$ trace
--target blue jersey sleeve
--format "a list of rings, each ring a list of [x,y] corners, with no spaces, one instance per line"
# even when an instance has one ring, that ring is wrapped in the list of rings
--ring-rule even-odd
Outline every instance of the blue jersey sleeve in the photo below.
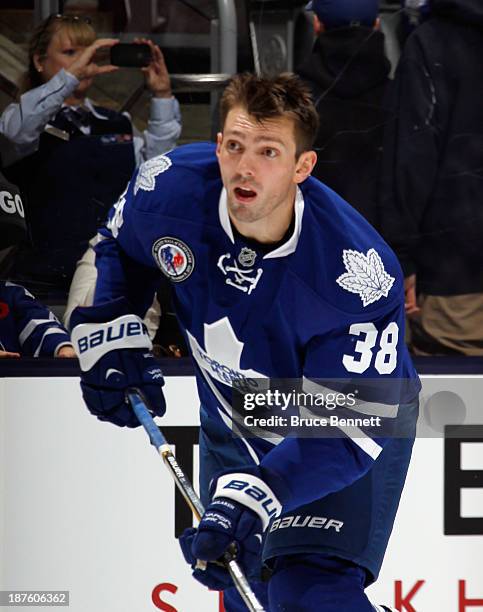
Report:
[[[143,316],[151,304],[159,282],[159,272],[150,255],[150,246],[149,235],[154,229],[159,232],[159,221],[153,223],[154,215],[147,215],[138,209],[139,201],[155,199],[154,193],[148,198],[143,194],[137,195],[140,174],[143,170],[144,163],[133,177],[127,187],[109,213],[107,225],[99,232],[102,238],[95,248],[96,254],[96,266],[98,274],[93,305],[98,305],[124,296],[132,306],[134,313]],[[150,226],[150,232],[145,232],[146,226]]]
[[[23,287],[9,282],[3,283],[2,292],[9,307],[9,312],[7,316],[11,320],[12,324],[6,327],[2,326],[2,343],[5,350],[20,351],[22,355],[31,357],[54,356],[62,346],[71,345],[69,335],[52,312],[39,302]]]

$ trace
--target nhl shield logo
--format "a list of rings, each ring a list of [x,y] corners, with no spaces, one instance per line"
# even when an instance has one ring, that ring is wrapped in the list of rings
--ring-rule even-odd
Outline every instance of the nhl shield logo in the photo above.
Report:
[[[182,241],[173,237],[164,237],[157,240],[152,247],[152,254],[154,259],[161,270],[172,282],[181,282],[187,279],[191,274],[194,268],[194,257],[190,248]]]
[[[240,252],[238,256],[238,260],[240,264],[246,267],[253,267],[257,254],[256,252],[246,247],[243,247]]]

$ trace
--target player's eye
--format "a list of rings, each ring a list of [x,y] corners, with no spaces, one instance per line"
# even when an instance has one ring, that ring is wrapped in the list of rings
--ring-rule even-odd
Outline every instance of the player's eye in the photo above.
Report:
[[[62,53],[67,56],[71,57],[75,55],[76,51],[75,49],[71,48],[67,49],[64,49]]]
[[[263,150],[263,155],[266,157],[271,159],[276,157],[278,154],[277,150],[273,148],[268,147]]]
[[[228,151],[235,152],[239,151],[241,148],[240,144],[238,142],[234,141],[228,141],[227,143],[227,147]]]

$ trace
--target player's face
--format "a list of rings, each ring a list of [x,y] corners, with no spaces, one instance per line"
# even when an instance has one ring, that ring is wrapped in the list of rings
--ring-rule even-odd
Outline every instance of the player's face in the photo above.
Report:
[[[40,68],[40,75],[44,83],[48,81],[59,72],[63,67],[66,71],[85,49],[86,47],[82,45],[78,45],[74,43],[66,30],[61,27],[58,31],[53,34],[45,55],[43,58],[37,58],[36,63],[37,67]],[[80,93],[84,93],[92,83],[92,78],[81,80],[76,90],[78,98]]]
[[[218,134],[217,152],[223,183],[227,192],[229,214],[232,222],[242,235],[264,242],[275,242],[282,238],[289,226],[292,219],[296,190],[296,185],[306,179],[315,164],[316,157],[314,152],[304,152],[296,160],[296,146],[294,124],[292,120],[286,117],[281,117],[258,122],[242,106],[231,109],[227,116],[222,134]]]

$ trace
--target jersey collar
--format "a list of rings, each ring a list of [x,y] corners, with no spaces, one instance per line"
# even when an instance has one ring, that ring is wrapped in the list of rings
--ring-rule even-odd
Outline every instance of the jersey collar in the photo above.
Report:
[[[302,221],[304,209],[304,200],[302,192],[297,185],[295,204],[295,226],[291,237],[286,242],[276,249],[264,255],[264,259],[283,257],[287,256],[295,252],[299,239],[302,227]],[[234,245],[235,241],[227,207],[227,194],[225,188],[223,188],[220,195],[219,204],[219,217],[221,226]]]

